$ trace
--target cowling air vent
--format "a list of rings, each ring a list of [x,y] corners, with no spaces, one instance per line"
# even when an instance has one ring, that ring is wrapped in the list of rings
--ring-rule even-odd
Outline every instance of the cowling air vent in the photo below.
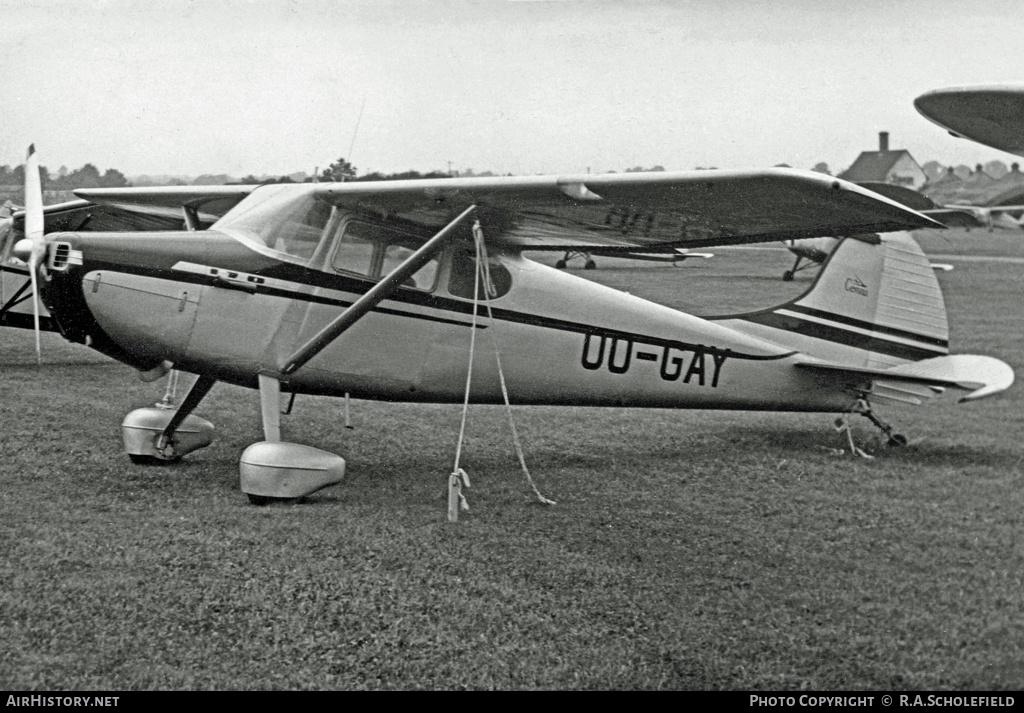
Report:
[[[74,256],[77,252],[77,264],[81,264],[81,253],[77,251],[72,251],[70,243],[56,242],[51,244],[47,266],[50,270],[59,271],[63,271],[67,269],[69,265],[74,263]]]

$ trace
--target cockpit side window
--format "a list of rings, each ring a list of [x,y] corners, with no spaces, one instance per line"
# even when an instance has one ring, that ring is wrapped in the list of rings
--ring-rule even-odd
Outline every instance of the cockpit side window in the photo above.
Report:
[[[330,265],[334,270],[368,277],[375,280],[385,277],[409,257],[424,242],[423,238],[358,220],[350,220],[344,226]],[[406,286],[428,291],[433,289],[438,271],[438,262],[434,258],[411,277]]]
[[[359,229],[346,229],[338,243],[332,263],[335,270],[369,277],[373,276],[375,243],[359,234]]]

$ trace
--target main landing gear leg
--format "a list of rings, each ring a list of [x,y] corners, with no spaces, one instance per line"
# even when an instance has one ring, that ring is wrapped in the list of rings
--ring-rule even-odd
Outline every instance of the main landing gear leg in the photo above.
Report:
[[[240,487],[254,505],[263,506],[275,501],[295,500],[342,481],[346,462],[342,457],[313,447],[281,441],[280,406],[281,382],[275,375],[261,373],[258,377],[261,402],[261,411],[265,440],[251,445],[243,452],[240,461]]]
[[[783,281],[791,281],[794,279],[795,275],[799,268],[802,257],[797,255],[794,263],[792,268],[788,271],[784,272],[782,277]]]
[[[177,389],[180,373],[178,370],[172,368],[168,374],[168,379],[164,397],[159,402],[155,404],[158,408],[167,409],[174,409],[177,398]]]
[[[567,266],[569,261],[574,258],[578,257],[584,260],[584,269],[589,270],[596,269],[596,264],[589,252],[581,251],[567,251],[562,259],[556,261],[555,266],[558,269],[565,269]]]
[[[138,409],[129,413],[123,421],[122,430],[126,452],[133,463],[146,465],[177,462],[186,454],[210,444],[213,440],[214,428],[210,421],[191,414],[217,381],[213,378],[203,376],[197,380],[179,407],[173,411],[167,408],[155,407]]]

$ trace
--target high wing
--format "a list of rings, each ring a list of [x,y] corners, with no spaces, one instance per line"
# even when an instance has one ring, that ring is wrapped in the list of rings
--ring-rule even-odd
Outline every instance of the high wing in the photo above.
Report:
[[[168,217],[177,216],[180,221],[184,212],[194,213],[206,222],[213,222],[222,216],[259,186],[255,185],[224,185],[220,186],[183,186],[79,189],[74,191],[75,195],[92,203],[107,206],[131,213]]]
[[[46,233],[71,231],[110,232],[175,230],[181,229],[184,220],[181,210],[156,212],[144,209],[130,210],[111,205],[98,205],[86,200],[76,200],[44,207],[44,229]],[[23,232],[24,211],[20,210],[14,213],[14,231]]]
[[[899,203],[844,181],[820,174],[790,169],[768,169],[756,171],[704,171],[590,175],[434,179],[395,181],[278,185],[273,188],[298,198],[312,194],[345,209],[377,215],[382,219],[435,230],[447,224],[454,214],[474,204],[488,240],[528,250],[601,250],[605,252],[673,252],[676,248],[705,247],[818,236],[890,231],[942,226]],[[75,193],[93,202],[126,207],[172,208],[218,198],[224,201],[235,200],[244,188],[250,194],[256,186],[225,186],[215,193],[201,187],[182,187],[190,190],[146,189],[92,189]],[[223,218],[224,226],[259,203],[258,193],[240,204]]]
[[[958,137],[965,138],[1020,156],[1024,156],[1024,85],[990,85],[986,86],[946,88],[927,92],[914,100],[915,108],[926,118]]]
[[[180,230],[189,219],[194,220],[201,228],[212,224],[259,186],[252,185],[225,186],[188,186],[78,189],[73,192],[82,200],[45,207],[46,233],[58,230],[83,230],[108,232],[163,230]]]
[[[79,189],[74,192],[80,199],[44,207],[44,232],[138,232],[182,230],[192,221],[192,228],[209,227],[257,187],[257,185],[195,187],[187,186],[103,189]],[[9,230],[6,234],[0,229],[0,247],[8,248],[0,256],[4,261],[8,256],[9,248],[23,236],[25,210],[11,212]]]

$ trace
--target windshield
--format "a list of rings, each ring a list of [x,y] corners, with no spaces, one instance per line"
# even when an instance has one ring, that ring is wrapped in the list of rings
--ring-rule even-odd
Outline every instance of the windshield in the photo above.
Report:
[[[305,262],[312,257],[332,216],[332,205],[308,191],[308,187],[301,184],[280,184],[260,187],[221,218],[215,226],[245,240]]]

